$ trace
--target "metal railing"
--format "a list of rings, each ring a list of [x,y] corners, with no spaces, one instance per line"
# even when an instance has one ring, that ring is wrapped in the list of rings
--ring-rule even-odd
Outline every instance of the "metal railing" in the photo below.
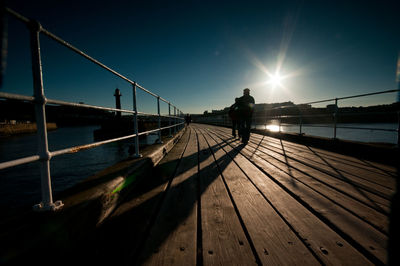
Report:
[[[256,127],[258,125],[268,125],[270,121],[274,121],[277,126],[279,132],[281,132],[282,126],[295,125],[299,126],[298,134],[303,135],[303,127],[319,127],[332,128],[333,134],[333,139],[337,139],[337,129],[370,130],[393,132],[397,132],[397,147],[400,143],[400,112],[399,107],[390,113],[386,112],[350,113],[341,113],[338,104],[340,100],[343,100],[390,93],[400,93],[399,89],[395,90],[389,90],[364,94],[354,95],[309,102],[291,106],[281,106],[260,111],[255,110],[252,119],[252,126]],[[397,119],[397,129],[363,127],[338,125],[338,119],[347,116],[384,115],[388,115],[390,114]],[[207,117],[203,117],[197,118],[197,122],[208,123],[218,125],[231,126],[231,120],[226,112],[220,114],[210,115]],[[311,104],[328,103],[333,102],[332,106],[333,112],[328,112],[321,114],[304,114],[303,110],[308,110],[303,106],[309,106],[311,110]],[[305,123],[305,120],[311,120],[317,118],[326,118],[331,122],[320,124]],[[296,110],[298,114],[294,114],[290,115],[281,113],[289,109]],[[295,121],[297,122],[286,123],[283,121],[287,120]],[[269,114],[273,113],[273,115],[267,115]]]
[[[37,127],[38,145],[38,154],[18,159],[0,163],[0,170],[3,169],[33,162],[39,161],[41,174],[41,190],[42,202],[33,207],[37,210],[55,210],[61,208],[64,204],[60,201],[53,201],[50,168],[50,161],[53,157],[65,154],[77,152],[109,143],[134,138],[135,153],[132,157],[141,157],[139,150],[139,136],[151,133],[158,133],[158,140],[161,144],[161,131],[169,128],[169,136],[172,136],[172,128],[175,132],[183,128],[184,122],[183,114],[175,105],[126,77],[86,54],[57,36],[43,28],[41,24],[35,20],[31,20],[6,7],[6,13],[27,25],[30,33],[30,43],[32,64],[33,84],[33,96],[28,96],[24,95],[0,92],[0,98],[30,102],[34,104],[35,108],[35,115]],[[42,71],[40,40],[40,34],[44,35],[73,51],[125,81],[131,84],[133,93],[133,110],[128,110],[76,103],[69,102],[46,98],[44,93]],[[46,119],[46,112],[45,108],[46,104],[70,106],[74,107],[85,108],[133,114],[133,120],[134,134],[127,135],[120,137],[78,146],[66,148],[61,150],[49,151],[48,143]],[[150,95],[156,99],[157,109],[157,114],[151,114],[137,111],[137,88]],[[158,117],[158,128],[138,133],[138,116],[153,116]],[[168,105],[168,115],[162,115],[160,111],[160,100]],[[161,127],[161,122],[162,118],[168,118],[168,126]],[[171,107],[173,107],[173,116],[171,113]]]

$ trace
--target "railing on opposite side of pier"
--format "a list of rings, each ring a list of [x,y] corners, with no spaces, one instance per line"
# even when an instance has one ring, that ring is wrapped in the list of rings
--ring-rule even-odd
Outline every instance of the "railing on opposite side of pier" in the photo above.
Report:
[[[42,202],[34,206],[34,210],[55,210],[61,208],[64,204],[60,201],[53,201],[50,168],[50,161],[52,157],[58,156],[64,154],[77,152],[109,143],[134,138],[135,153],[132,157],[141,157],[139,150],[139,136],[151,133],[158,133],[158,140],[161,144],[161,131],[169,128],[169,135],[172,136],[172,128],[175,132],[183,128],[184,122],[183,113],[175,105],[133,81],[88,55],[52,33],[43,28],[39,22],[29,19],[6,7],[6,13],[27,25],[30,33],[30,43],[32,64],[33,84],[33,96],[29,96],[10,93],[0,92],[0,98],[30,102],[34,104],[35,108],[35,116],[37,125],[38,147],[38,153],[34,155],[18,159],[0,163],[0,169],[8,168],[24,164],[38,161],[40,162]],[[40,33],[64,46],[123,80],[131,84],[133,93],[133,110],[129,110],[105,107],[64,101],[46,98],[44,92],[42,70],[40,42]],[[61,150],[49,151],[48,142],[46,120],[46,112],[45,108],[46,104],[59,105],[108,111],[133,114],[134,134],[127,135],[120,137],[78,146],[66,148]],[[157,114],[151,114],[137,111],[137,88],[152,96],[156,99],[157,109]],[[138,116],[154,116],[158,117],[158,128],[138,133]],[[165,102],[168,106],[168,115],[161,115],[160,108],[160,101]],[[161,118],[168,118],[168,126],[161,127]],[[173,107],[173,116],[171,113],[171,107]]]
[[[340,100],[350,99],[390,93],[399,93],[400,89],[396,89],[392,90],[389,90],[363,94],[314,101],[291,106],[281,106],[259,111],[254,111],[252,119],[252,125],[268,125],[270,121],[274,121],[280,133],[282,126],[291,126],[295,125],[299,126],[298,134],[303,135],[303,126],[312,127],[319,127],[332,128],[333,134],[333,139],[337,139],[337,129],[369,130],[373,130],[391,132],[397,132],[397,146],[400,146],[400,111],[397,105],[397,109],[390,112],[373,112],[341,113],[338,104]],[[363,127],[338,125],[338,119],[341,117],[351,116],[380,115],[389,115],[396,116],[397,122],[397,129]],[[198,117],[195,122],[215,124],[216,125],[231,126],[231,120],[226,112],[219,114],[213,114],[203,117]],[[305,114],[301,111],[307,110],[306,106],[311,107],[312,104],[328,103],[333,102],[332,106],[333,112],[329,112],[322,114]],[[317,124],[305,123],[304,119],[327,118],[331,123]],[[289,109],[296,110],[298,114],[289,115],[281,113]],[[284,123],[285,120],[297,121],[298,122]],[[272,116],[271,113],[275,113]]]

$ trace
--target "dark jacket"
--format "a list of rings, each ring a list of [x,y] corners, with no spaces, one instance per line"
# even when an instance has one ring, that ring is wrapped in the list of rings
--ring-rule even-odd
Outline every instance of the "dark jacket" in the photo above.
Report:
[[[238,107],[239,113],[240,113],[242,117],[247,117],[252,116],[253,110],[254,112],[254,107],[255,101],[253,97],[249,95],[243,95],[239,100]]]
[[[238,120],[239,116],[238,111],[239,108],[237,103],[235,103],[231,105],[228,113],[229,117],[233,120]]]

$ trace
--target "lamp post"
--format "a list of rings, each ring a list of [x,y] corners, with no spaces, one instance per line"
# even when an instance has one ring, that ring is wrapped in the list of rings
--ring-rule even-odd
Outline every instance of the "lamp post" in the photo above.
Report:
[[[116,109],[121,109],[121,103],[120,98],[122,95],[119,89],[117,88],[116,87],[115,93],[114,93],[116,105]],[[117,111],[119,112],[116,112],[116,117],[119,118],[121,117],[121,112]]]
[[[396,79],[397,85],[397,89],[400,90],[400,52],[399,52],[397,64]],[[400,102],[400,91],[398,91],[397,94],[397,102]]]

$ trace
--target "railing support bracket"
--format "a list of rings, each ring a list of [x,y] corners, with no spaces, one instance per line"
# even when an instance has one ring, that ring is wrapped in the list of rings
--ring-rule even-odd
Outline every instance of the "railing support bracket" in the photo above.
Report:
[[[42,202],[33,206],[33,210],[38,212],[51,211],[56,211],[61,209],[64,205],[62,202],[62,201],[59,200],[49,204],[45,204]]]

